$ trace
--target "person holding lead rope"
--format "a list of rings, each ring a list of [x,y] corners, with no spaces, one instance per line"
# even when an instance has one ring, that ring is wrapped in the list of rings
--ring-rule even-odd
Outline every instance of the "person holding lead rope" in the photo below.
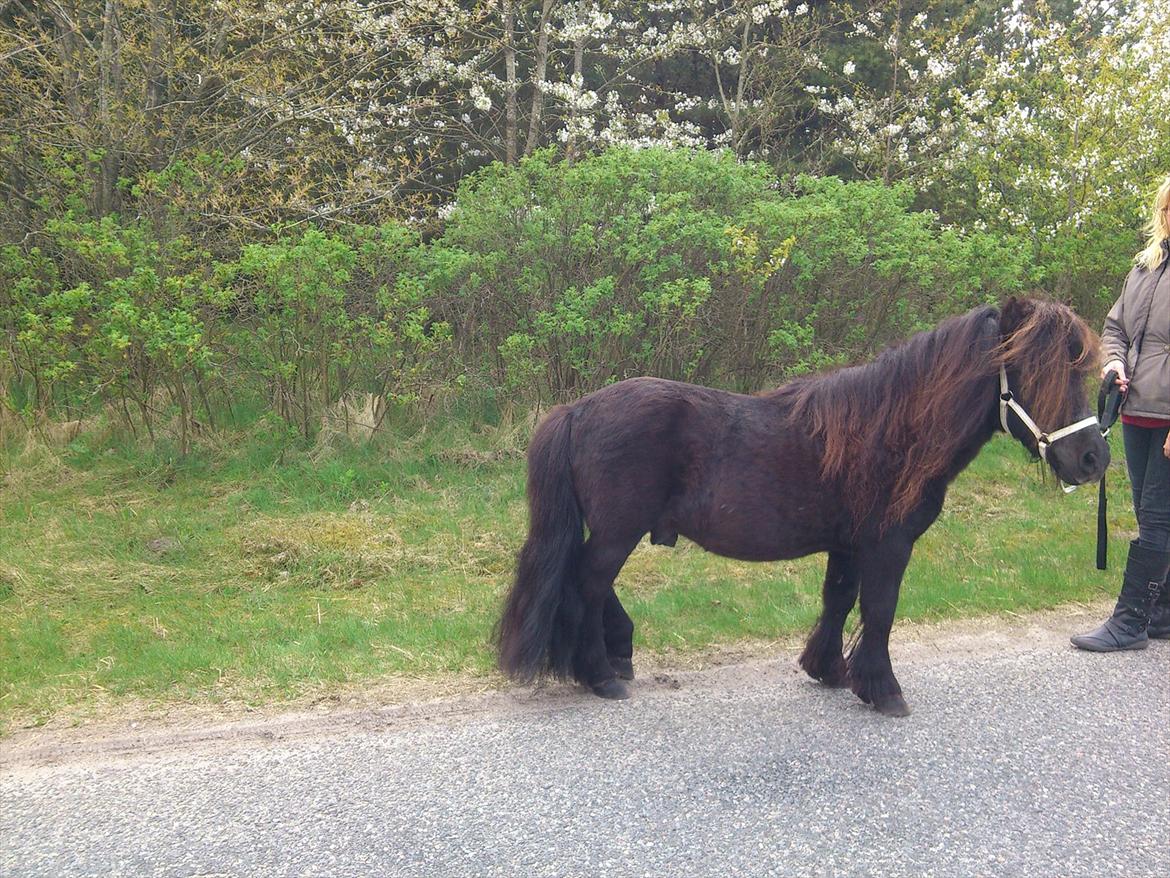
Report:
[[[1140,537],[1131,542],[1120,594],[1112,616],[1092,632],[1071,637],[1072,644],[1081,649],[1103,652],[1146,648],[1149,638],[1170,639],[1170,586],[1166,582],[1170,559],[1170,270],[1170,176],[1157,188],[1147,244],[1137,255],[1120,297],[1107,315],[1102,336],[1104,357],[1103,380],[1113,370],[1124,397],[1121,415],[1125,453]]]

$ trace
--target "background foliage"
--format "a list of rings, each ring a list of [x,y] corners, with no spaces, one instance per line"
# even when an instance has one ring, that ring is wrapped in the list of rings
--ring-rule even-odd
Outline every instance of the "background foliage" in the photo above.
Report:
[[[308,440],[338,417],[375,429],[393,406],[422,409],[457,398],[549,403],[644,372],[750,391],[801,372],[855,360],[948,314],[1014,292],[1042,289],[1099,321],[1137,248],[1149,189],[1170,167],[1170,122],[1164,109],[1170,22],[1151,0],[805,2],[721,0],[536,0],[268,3],[261,0],[53,0],[0,1],[0,389],[4,412],[36,430],[64,420],[82,431],[95,417],[125,433],[180,446],[262,412]]]

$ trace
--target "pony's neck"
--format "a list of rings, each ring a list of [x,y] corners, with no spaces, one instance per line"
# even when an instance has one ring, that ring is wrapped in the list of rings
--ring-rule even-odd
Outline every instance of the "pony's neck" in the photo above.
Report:
[[[989,383],[993,388],[992,403],[979,429],[971,434],[966,441],[956,448],[955,456],[948,471],[946,480],[949,485],[974,459],[988,442],[1000,431],[999,420],[998,376],[989,379]]]
[[[977,428],[968,434],[965,440],[956,446],[954,457],[946,473],[946,480],[948,484],[967,468],[983,448],[1000,430],[999,401],[999,377],[997,372],[992,372],[981,384],[981,395],[990,400],[985,415]],[[998,336],[998,321],[995,322],[995,332]]]
[[[822,444],[822,476],[844,480],[856,519],[861,520],[876,506],[889,505],[887,514],[897,521],[910,513],[929,485],[946,484],[965,468],[994,433],[999,384],[991,358],[999,336],[998,312],[987,307],[945,322],[933,331],[918,334],[899,347],[885,351],[872,362],[793,383],[778,394],[790,401],[793,420],[809,425]]]

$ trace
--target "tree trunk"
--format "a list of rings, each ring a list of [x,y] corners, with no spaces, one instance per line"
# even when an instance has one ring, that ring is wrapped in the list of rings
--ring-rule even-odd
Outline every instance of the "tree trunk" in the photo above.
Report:
[[[102,153],[97,169],[98,177],[95,188],[95,212],[99,217],[116,210],[117,182],[121,169],[121,155],[114,131],[115,108],[120,107],[124,93],[124,80],[120,57],[120,30],[118,24],[118,9],[116,0],[106,0],[103,18],[103,29],[99,60],[98,122],[100,129],[98,141],[101,145]]]
[[[883,183],[888,184],[890,180],[893,149],[893,136],[892,131],[896,107],[899,79],[901,22],[902,4],[900,0],[896,6],[895,14],[893,54],[893,69],[889,105],[883,174]]]
[[[585,32],[579,29],[577,37],[574,43],[574,54],[572,80],[575,94],[574,103],[570,108],[569,119],[569,137],[566,148],[566,159],[570,164],[576,159],[576,145],[575,124],[578,113],[576,95],[584,89],[583,68],[583,58],[585,39]],[[583,11],[583,3],[579,8],[578,15]]]
[[[517,116],[517,80],[515,38],[515,0],[503,0],[505,69],[506,73],[505,92],[505,159],[507,164],[514,164],[517,157],[518,123]]]
[[[168,39],[168,18],[161,9],[159,0],[152,0],[150,8],[150,35],[149,50],[144,72],[146,81],[143,108],[147,142],[147,160],[151,169],[157,171],[165,165],[165,158],[160,149],[162,122],[161,108],[167,99],[168,83],[168,74],[164,61],[164,52],[168,43],[174,43]]]
[[[750,14],[745,16],[745,20],[740,47],[739,72],[737,83],[735,113],[733,120],[731,142],[733,152],[738,155],[742,152],[742,141],[745,135],[743,123],[743,117],[744,99],[748,75],[748,68],[750,53],[750,39],[752,19]]]
[[[536,147],[540,131],[543,109],[544,90],[543,86],[547,70],[549,31],[549,22],[556,0],[543,0],[539,27],[537,51],[533,76],[533,84],[534,88],[529,119],[529,127],[523,155],[529,155]]]

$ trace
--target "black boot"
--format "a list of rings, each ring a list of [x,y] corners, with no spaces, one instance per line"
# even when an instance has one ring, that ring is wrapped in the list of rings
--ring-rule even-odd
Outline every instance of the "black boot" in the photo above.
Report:
[[[1158,597],[1151,610],[1147,633],[1148,637],[1152,639],[1170,639],[1170,577],[1163,583]]]
[[[1151,549],[1136,541],[1131,542],[1120,596],[1112,616],[1096,629],[1086,634],[1073,636],[1070,640],[1075,647],[1091,651],[1106,652],[1146,648],[1148,642],[1147,630],[1150,620],[1150,613],[1170,566],[1170,552]]]

